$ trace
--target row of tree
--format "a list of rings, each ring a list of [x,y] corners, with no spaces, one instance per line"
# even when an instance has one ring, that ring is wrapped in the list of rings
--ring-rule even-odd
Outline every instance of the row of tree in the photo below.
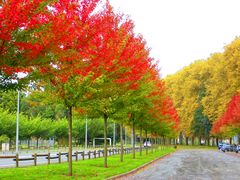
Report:
[[[64,105],[67,116],[69,135],[69,175],[72,175],[72,118],[73,112],[78,112],[83,115],[90,114],[94,117],[104,118],[104,166],[107,167],[107,126],[109,118],[113,119],[120,124],[121,140],[121,162],[123,158],[123,150],[122,129],[123,125],[131,126],[134,137],[136,128],[140,129],[140,138],[142,143],[142,131],[158,136],[175,137],[178,123],[178,116],[172,101],[167,95],[163,81],[160,79],[159,72],[154,61],[149,55],[149,51],[142,36],[134,33],[134,23],[127,17],[120,13],[115,13],[108,1],[104,2],[99,0],[62,0],[54,1],[35,0],[31,1],[19,0],[0,1],[0,21],[1,25],[0,32],[0,76],[2,89],[20,88],[27,84],[33,90],[50,94]],[[135,158],[135,143],[133,143],[133,158]]]
[[[46,119],[39,116],[35,117],[29,117],[25,115],[21,114],[20,117],[20,123],[19,127],[20,131],[19,136],[20,140],[28,140],[28,148],[30,145],[30,140],[35,139],[37,143],[36,145],[38,148],[38,139],[44,140],[48,140],[50,138],[54,138],[59,146],[66,146],[67,139],[68,135],[68,125],[66,119],[57,119],[59,120]],[[5,141],[2,142],[10,141],[10,144],[15,141],[16,133],[16,114],[10,113],[6,110],[0,109],[0,137],[5,137]],[[73,123],[73,138],[76,145],[82,144],[83,145],[85,141],[85,119],[74,118]],[[92,120],[88,120],[88,141],[89,141],[96,137],[103,137],[103,124],[101,119],[96,119]],[[109,127],[108,131],[112,137],[113,127]]]
[[[58,141],[58,144],[61,145],[66,142],[65,139],[67,136],[68,131],[67,130],[66,110],[63,104],[62,104],[54,97],[50,94],[45,91],[39,91],[33,90],[30,94],[20,93],[20,108],[21,112],[20,119],[20,140],[26,140],[37,139],[46,139],[53,138]],[[5,92],[1,92],[0,97],[0,136],[4,137],[5,141],[10,140],[11,143],[15,138],[16,130],[17,92],[12,90]],[[103,128],[102,119],[97,119],[93,116],[89,115],[87,117],[83,115],[77,111],[74,111],[73,126],[73,134],[74,142],[78,144],[82,144],[86,141],[84,140],[85,126],[85,119],[88,119],[88,140],[90,141],[96,137],[103,137]],[[108,137],[114,136],[112,131],[113,127],[109,126],[108,129]],[[116,138],[119,143],[119,126],[117,123],[116,128]],[[158,129],[162,132],[162,136],[169,137],[167,136],[171,135],[162,129]],[[129,128],[125,126],[125,135],[130,136],[130,132]],[[139,136],[139,131],[137,131],[137,135]],[[151,136],[150,132],[148,137],[152,137]],[[110,123],[113,124],[112,119]],[[171,138],[175,138],[172,135]],[[96,119],[89,119],[90,118],[94,118]],[[11,129],[11,131],[7,130]]]
[[[225,47],[224,52],[212,54],[208,59],[196,61],[175,74],[167,77],[166,82],[168,90],[176,105],[180,117],[179,130],[187,139],[190,137],[202,137],[207,139],[211,136],[223,138],[230,137],[237,134],[240,134],[240,120],[238,112],[239,112],[239,101],[238,94],[240,90],[240,65],[239,61],[240,51],[240,38],[237,37],[233,42]]]

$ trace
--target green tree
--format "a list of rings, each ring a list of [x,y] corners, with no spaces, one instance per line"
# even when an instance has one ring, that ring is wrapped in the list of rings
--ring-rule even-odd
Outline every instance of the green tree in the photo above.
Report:
[[[68,121],[65,119],[59,119],[61,120],[54,121],[53,124],[53,133],[52,133],[54,138],[57,140],[59,146],[60,145],[66,145],[66,143],[68,135]]]
[[[55,120],[60,119],[66,117],[66,108],[65,108],[63,103],[57,98],[53,96],[52,95],[47,89],[43,90],[39,90],[36,89],[29,91],[30,92],[28,96],[24,97],[21,102],[21,110],[22,112],[30,117],[35,117],[40,116],[43,118]]]
[[[201,142],[201,138],[204,137],[205,139],[205,140],[209,138],[210,133],[211,129],[211,124],[208,118],[203,113],[203,106],[199,106],[201,107],[197,108],[194,114],[194,119],[192,123],[192,128],[191,126],[194,136],[198,136],[199,138],[199,145]]]
[[[0,137],[1,135],[5,135],[9,138],[10,142],[10,146],[11,148],[12,141],[16,135],[16,115],[14,114],[9,113],[7,110],[4,110],[0,108]]]
[[[0,108],[4,109],[10,112],[11,113],[16,112],[17,110],[17,91],[11,90],[7,91],[0,91]],[[23,96],[24,95],[21,95],[21,99]]]

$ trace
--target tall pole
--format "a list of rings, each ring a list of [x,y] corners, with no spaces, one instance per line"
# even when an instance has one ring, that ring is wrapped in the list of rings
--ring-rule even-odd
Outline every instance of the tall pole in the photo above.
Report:
[[[87,116],[86,114],[86,118],[85,129],[85,149],[87,149],[87,145],[88,145],[87,141],[88,135],[88,127],[87,120],[88,122]]]
[[[21,91],[17,90],[18,94],[17,99],[17,112],[16,127],[16,153],[18,153],[19,149],[18,143],[19,145],[19,119],[20,105],[20,92]]]
[[[115,123],[114,121],[113,128],[113,146],[115,146],[115,145],[116,140],[115,142],[116,138],[115,140],[116,136],[115,127]]]

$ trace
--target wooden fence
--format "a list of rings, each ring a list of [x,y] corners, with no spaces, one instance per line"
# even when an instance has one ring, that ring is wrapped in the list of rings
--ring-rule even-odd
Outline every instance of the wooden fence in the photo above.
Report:
[[[0,156],[0,159],[14,159],[12,160],[16,162],[16,167],[19,167],[19,162],[24,161],[33,161],[33,165],[36,166],[37,166],[37,161],[39,157],[45,157],[47,160],[47,164],[51,164],[51,160],[54,159],[58,159],[58,163],[61,163],[62,161],[62,156],[63,156],[67,157],[67,161],[68,161],[68,152],[58,152],[57,154],[51,155],[51,153],[35,153],[30,157],[20,157],[19,154],[18,154],[11,156]],[[89,159],[99,158],[104,156],[104,150],[92,150],[94,151],[88,150],[90,151],[77,151],[73,152],[72,156],[75,157],[75,161]],[[120,148],[111,148],[113,149],[108,149],[108,156],[119,154],[120,154],[121,150]],[[132,152],[132,148],[124,148],[123,150],[124,154],[128,154]],[[136,146],[135,151],[140,151],[140,148]],[[150,148],[148,147],[147,149],[156,149],[156,147]],[[142,150],[146,149],[146,148],[143,147]]]

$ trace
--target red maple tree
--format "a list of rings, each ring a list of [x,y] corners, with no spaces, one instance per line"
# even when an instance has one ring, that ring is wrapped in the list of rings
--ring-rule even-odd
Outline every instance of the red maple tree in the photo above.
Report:
[[[7,1],[2,1],[0,11],[0,68],[2,72],[8,75],[12,75],[13,73],[24,72],[28,72],[32,69],[31,67],[37,64],[41,64],[40,58],[48,48],[48,44],[40,39],[44,36],[43,35],[45,30],[50,21],[49,14],[47,7],[47,3],[43,0],[35,0],[31,1],[21,0],[9,0]]]
[[[233,96],[231,100],[228,104],[225,112],[222,117],[221,117],[215,122],[214,122],[212,130],[213,133],[216,134],[220,133],[223,128],[224,127],[229,126],[240,127],[240,95],[239,93],[234,96]]]

